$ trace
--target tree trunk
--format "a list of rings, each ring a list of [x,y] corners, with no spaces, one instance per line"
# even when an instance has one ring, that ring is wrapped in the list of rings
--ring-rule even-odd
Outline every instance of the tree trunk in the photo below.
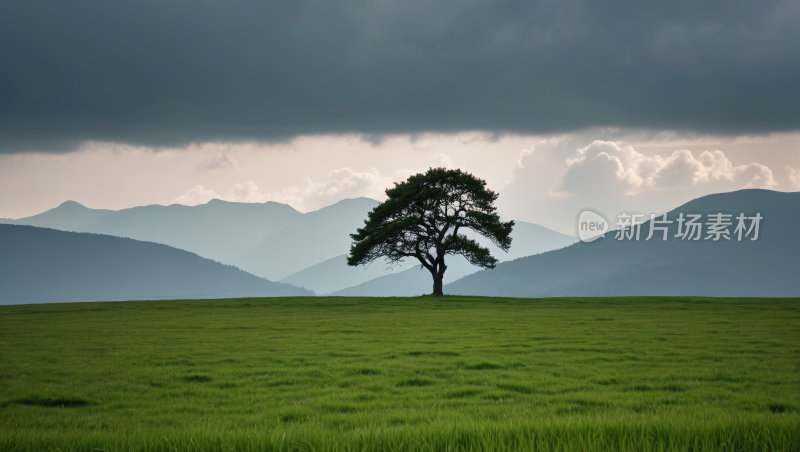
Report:
[[[433,288],[433,295],[435,296],[439,296],[443,295],[442,287],[443,285],[443,279],[440,275],[434,274],[433,277],[434,281]]]

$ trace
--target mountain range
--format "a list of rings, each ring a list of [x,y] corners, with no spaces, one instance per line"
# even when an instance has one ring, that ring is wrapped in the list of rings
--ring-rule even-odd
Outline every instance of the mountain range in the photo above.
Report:
[[[20,225],[28,225],[77,232],[89,232],[163,244],[195,253],[201,256],[243,269],[257,276],[311,289],[320,294],[332,293],[385,275],[394,276],[415,264],[407,262],[390,269],[382,262],[375,262],[367,269],[347,266],[345,256],[349,251],[351,240],[349,235],[361,227],[369,212],[380,203],[368,197],[343,200],[319,210],[303,214],[287,205],[274,202],[258,203],[240,203],[212,200],[205,204],[190,207],[176,204],[168,206],[152,205],[114,211],[88,208],[74,201],[68,201],[55,208],[28,218],[0,221]],[[576,240],[530,223],[520,224],[515,231],[515,243],[511,252],[524,255],[563,246]],[[447,281],[473,272],[478,269],[464,261],[450,267]]]
[[[239,269],[175,248],[160,244],[98,234],[69,232],[30,226],[0,224],[0,304],[141,299],[210,298],[285,296],[304,296],[315,295],[312,291],[259,278]]]
[[[214,199],[205,204],[191,207],[177,204],[167,206],[153,205],[130,208],[117,211],[88,208],[74,201],[67,201],[55,208],[38,215],[17,220],[4,220],[11,224],[36,226],[75,232],[88,232],[130,238],[138,240],[164,244],[195,253],[204,257],[235,265],[236,258],[258,244],[265,237],[297,221],[303,214],[287,205],[274,202],[258,203],[235,203]]]
[[[67,201],[55,208],[34,216],[17,220],[0,220],[0,223],[35,226],[74,232],[89,232],[163,244],[195,253],[204,257],[242,268],[255,275],[272,280],[279,280],[301,270],[349,251],[351,233],[361,226],[369,211],[380,203],[368,198],[344,199],[326,208],[304,214],[285,204],[273,202],[259,203],[237,203],[214,199],[205,204],[193,206],[175,204],[167,206],[151,205],[119,210],[90,209],[74,201]]]
[[[565,248],[499,264],[495,270],[480,271],[445,286],[444,291],[449,294],[525,297],[673,295],[680,296],[800,296],[800,280],[797,276],[800,239],[797,228],[800,223],[800,193],[788,193],[757,189],[747,189],[734,192],[709,195],[691,201],[667,213],[667,219],[672,224],[657,224],[656,227],[668,227],[667,240],[663,241],[663,230],[654,229],[654,239],[647,240],[652,222],[648,221],[641,226],[640,240],[618,240],[616,231],[607,232],[604,237],[589,243],[579,242]],[[681,212],[687,220],[688,214],[701,215],[703,228],[699,241],[677,238],[679,225],[677,221]],[[709,214],[731,214],[728,239],[723,236],[716,240],[708,232]],[[751,219],[761,215],[758,240],[752,241],[756,229],[740,241],[735,231],[740,213]],[[746,228],[750,228],[752,220],[745,220]]]
[[[336,296],[407,296],[431,293],[432,277],[411,259],[390,269],[380,258],[367,267],[349,267],[346,263],[351,237],[378,202],[369,198],[347,199],[314,212],[302,213],[282,203],[244,204],[214,200],[200,206],[147,206],[117,211],[90,209],[71,201],[34,217],[7,221],[0,231],[0,303],[74,300],[330,294]],[[448,257],[444,290],[450,294],[523,297],[649,295],[771,296],[800,296],[800,280],[795,276],[800,245],[795,225],[800,224],[800,194],[754,189],[704,196],[668,212],[667,241],[659,240],[663,231],[655,231],[656,239],[648,240],[650,221],[641,224],[640,240],[616,240],[616,230],[589,244],[531,223],[516,221],[510,253],[504,253],[475,235],[501,261],[494,270],[480,270],[461,257]],[[700,214],[705,229],[712,213],[731,214],[729,233],[735,235],[736,217],[740,212],[748,218],[761,217],[758,240],[711,239],[685,240],[677,238],[679,215]]]

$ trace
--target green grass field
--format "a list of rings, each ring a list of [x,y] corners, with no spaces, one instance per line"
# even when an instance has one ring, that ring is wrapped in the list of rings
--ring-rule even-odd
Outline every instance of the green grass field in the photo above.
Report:
[[[0,306],[0,450],[109,451],[437,450],[636,451],[800,451],[800,299],[629,298],[562,299],[424,298],[298,298],[203,300]]]

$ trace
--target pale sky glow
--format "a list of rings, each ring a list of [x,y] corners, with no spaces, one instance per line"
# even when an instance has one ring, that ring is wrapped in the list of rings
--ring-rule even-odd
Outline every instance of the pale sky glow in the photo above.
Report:
[[[481,133],[397,135],[374,144],[355,135],[306,136],[281,144],[229,144],[207,143],[180,149],[154,149],[105,143],[87,143],[77,152],[62,154],[0,154],[0,217],[15,219],[37,214],[71,199],[92,208],[118,209],[151,204],[202,204],[213,198],[242,202],[276,201],[289,204],[301,211],[315,210],[345,198],[364,196],[383,200],[383,191],[393,183],[432,166],[459,167],[486,180],[490,188],[500,192],[501,213],[504,217],[533,222],[570,234],[576,210],[593,206],[612,216],[620,210],[663,211],[704,194],[747,188],[766,188],[783,191],[800,191],[800,134],[728,137],[687,137],[669,133],[643,134],[610,129],[597,129],[563,135],[494,137]]]

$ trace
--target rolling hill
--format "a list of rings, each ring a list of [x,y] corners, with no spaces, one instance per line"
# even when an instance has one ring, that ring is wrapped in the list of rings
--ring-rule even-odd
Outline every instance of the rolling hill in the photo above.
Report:
[[[513,296],[517,297],[663,295],[690,296],[800,296],[800,280],[797,276],[797,254],[800,249],[800,235],[796,232],[800,219],[800,193],[787,193],[756,189],[748,189],[734,192],[710,195],[693,200],[668,213],[669,227],[667,241],[660,240],[662,232],[656,231],[656,239],[647,241],[651,222],[642,224],[640,241],[616,240],[614,230],[592,243],[580,242],[563,249],[502,263],[492,271],[481,271],[445,286],[445,293],[458,295]],[[707,223],[709,214],[721,213],[732,214],[731,240],[705,240],[708,228],[705,224],[700,241],[676,239],[678,214],[702,214],[702,222]],[[747,236],[741,242],[733,234],[739,212],[751,217],[758,213],[762,216],[758,240],[753,241]]]
[[[197,298],[214,298],[313,295],[312,291],[262,279],[238,269],[165,245],[97,234],[68,232],[30,226],[1,224],[0,229],[0,304],[109,300]]]

